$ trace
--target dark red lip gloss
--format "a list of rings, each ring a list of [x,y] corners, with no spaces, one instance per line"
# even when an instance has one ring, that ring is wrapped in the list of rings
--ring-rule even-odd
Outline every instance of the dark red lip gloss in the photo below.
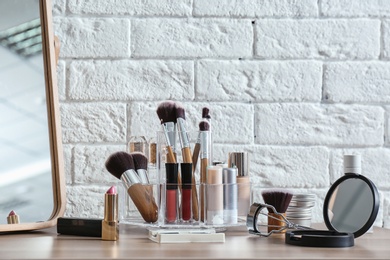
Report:
[[[165,214],[166,222],[171,223],[176,222],[177,220],[178,197],[178,164],[176,163],[167,163],[165,164],[166,174],[166,205]]]
[[[182,181],[181,200],[181,210],[182,220],[185,221],[190,221],[192,218],[192,167],[192,163],[181,163],[181,177]]]

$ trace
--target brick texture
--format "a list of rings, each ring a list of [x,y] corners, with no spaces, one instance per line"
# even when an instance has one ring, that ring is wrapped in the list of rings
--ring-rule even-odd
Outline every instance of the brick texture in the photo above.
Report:
[[[274,58],[278,59],[283,58],[314,59],[367,59],[378,58],[380,51],[380,22],[372,20],[323,20],[305,19],[303,20],[258,20],[256,28],[257,37],[256,46],[256,55],[262,58]]]
[[[135,20],[132,27],[132,57],[185,57],[189,58],[204,57],[249,57],[252,53],[253,31],[250,20],[192,19],[154,19]]]
[[[313,217],[313,222],[321,222],[323,201],[331,184],[343,174],[342,159],[345,153],[358,153],[362,155],[363,173],[377,185],[381,196],[381,208],[375,225],[390,228],[389,174],[390,148],[390,93],[388,84],[390,76],[390,2],[384,1],[311,0],[292,1],[286,0],[243,1],[171,0],[152,1],[98,0],[54,0],[53,5],[54,29],[61,41],[61,57],[57,73],[60,102],[67,188],[67,216],[102,217],[103,194],[111,184],[120,182],[104,170],[104,163],[110,153],[124,149],[132,136],[144,136],[149,140],[156,139],[161,127],[156,111],[158,105],[165,100],[180,102],[186,110],[186,122],[191,140],[196,139],[203,106],[210,108],[214,146],[213,159],[227,161],[228,153],[234,151],[249,151],[254,201],[261,201],[261,191],[274,187],[289,189],[296,193],[309,192],[317,196]]]

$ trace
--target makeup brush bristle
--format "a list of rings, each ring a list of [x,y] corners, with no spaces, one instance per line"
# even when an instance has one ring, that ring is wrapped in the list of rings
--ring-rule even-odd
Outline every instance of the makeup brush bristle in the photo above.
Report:
[[[185,115],[185,111],[184,107],[180,104],[177,104],[176,107],[176,118],[181,118],[185,120],[186,119]]]
[[[135,169],[134,164],[133,158],[129,153],[120,151],[110,155],[106,161],[105,164],[106,169],[114,176],[119,179],[121,178],[122,174],[126,171],[130,169]]]
[[[162,123],[171,122],[175,122],[176,124],[176,103],[172,101],[164,101],[158,106],[157,111],[156,111],[161,122]]]
[[[288,207],[293,195],[291,192],[282,190],[267,190],[262,192],[262,196],[265,203],[274,206],[274,207],[278,213],[285,213]]]
[[[133,158],[135,169],[135,170],[142,169],[147,170],[148,164],[148,160],[146,156],[143,153],[139,152],[133,152],[131,154]]]
[[[199,130],[202,131],[209,131],[210,126],[208,122],[206,121],[201,121],[199,124]]]
[[[209,108],[205,107],[203,107],[202,112],[202,118],[210,119],[211,118],[209,112]]]

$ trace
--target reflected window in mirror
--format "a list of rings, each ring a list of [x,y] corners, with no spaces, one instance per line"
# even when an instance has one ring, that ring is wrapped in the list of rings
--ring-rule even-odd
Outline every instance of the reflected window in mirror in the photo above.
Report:
[[[0,188],[2,192],[0,199],[0,224],[6,224],[8,215],[13,209],[20,217],[20,223],[26,223],[44,221],[49,219],[54,209],[52,182],[49,136],[45,84],[39,1],[35,0],[1,0],[0,5],[0,150]]]
[[[344,181],[335,190],[331,196],[328,211],[329,219],[332,225],[338,230],[345,232],[349,232],[353,233],[362,228],[369,220],[371,216],[374,205],[374,195],[368,184],[361,179],[355,179],[351,178]]]

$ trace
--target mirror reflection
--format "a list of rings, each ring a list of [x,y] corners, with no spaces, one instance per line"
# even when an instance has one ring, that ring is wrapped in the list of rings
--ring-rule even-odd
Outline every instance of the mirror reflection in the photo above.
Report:
[[[329,200],[328,213],[329,219],[333,227],[338,231],[354,233],[362,228],[367,222],[371,216],[374,204],[374,196],[372,191],[367,183],[361,179],[351,178],[344,181],[335,189]]]
[[[44,221],[49,219],[54,207],[53,198],[50,151],[45,86],[39,6],[39,0],[1,0],[0,5],[0,188],[2,192],[0,199],[0,224],[7,224],[7,217],[12,210],[20,216],[20,223]]]

